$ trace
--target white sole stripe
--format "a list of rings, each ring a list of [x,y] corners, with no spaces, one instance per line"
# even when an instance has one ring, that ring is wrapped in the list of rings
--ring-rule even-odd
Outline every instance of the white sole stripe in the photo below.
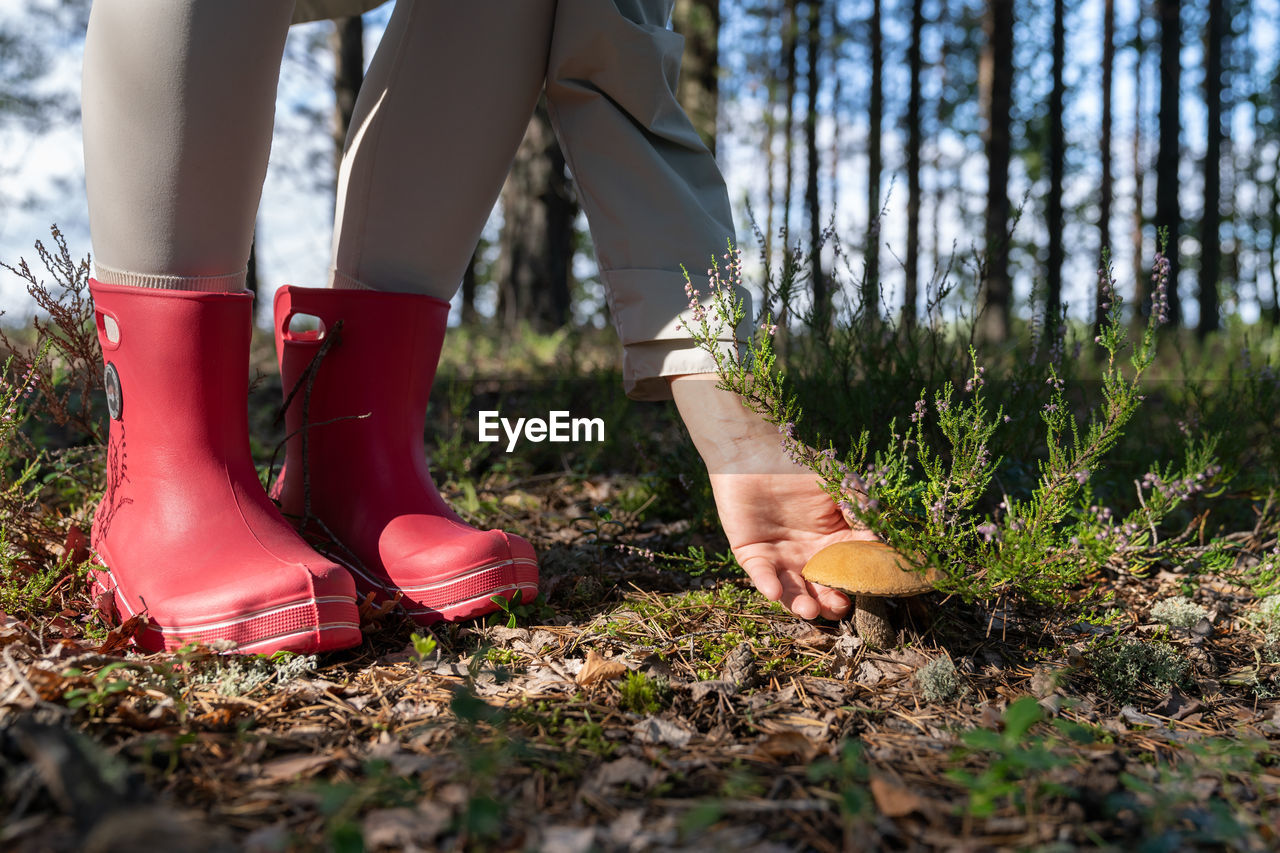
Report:
[[[157,631],[163,635],[176,634],[180,635],[204,631],[216,630],[241,624],[254,619],[272,616],[302,607],[314,606],[318,611],[321,604],[348,603],[355,607],[356,603],[355,599],[344,596],[320,596],[296,600],[292,602],[260,609],[251,613],[228,619],[190,625],[163,626],[156,624],[147,630]],[[102,567],[99,571],[107,575],[111,583],[110,590],[104,587],[103,591],[111,593],[116,602],[122,602],[130,617],[138,615],[130,605],[127,597],[118,593],[120,585],[110,567],[101,561],[101,557],[95,554],[95,562]],[[297,633],[305,633],[316,630],[327,630],[333,627],[358,627],[359,624],[326,622]],[[255,643],[265,642],[256,639]]]

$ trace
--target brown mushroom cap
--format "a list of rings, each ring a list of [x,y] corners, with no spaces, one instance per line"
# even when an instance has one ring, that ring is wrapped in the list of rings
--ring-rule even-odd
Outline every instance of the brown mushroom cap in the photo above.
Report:
[[[856,595],[866,596],[907,597],[931,591],[943,575],[935,569],[922,572],[915,571],[907,558],[882,542],[872,541],[844,541],[827,546],[812,557],[803,568],[802,576],[809,581]]]

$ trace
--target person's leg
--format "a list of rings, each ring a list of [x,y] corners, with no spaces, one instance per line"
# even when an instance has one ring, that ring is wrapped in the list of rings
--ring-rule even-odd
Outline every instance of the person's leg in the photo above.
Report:
[[[192,290],[236,292],[244,289],[245,269],[270,148],[279,66],[294,2],[284,0],[94,0],[85,47],[82,105],[87,192],[97,279],[104,282]]]
[[[537,566],[533,548],[519,537],[467,527],[443,502],[430,477],[423,449],[425,410],[445,331],[449,306],[525,130],[543,81],[554,0],[399,0],[361,91],[340,177],[331,289],[283,288],[276,296],[276,335],[286,394],[299,387],[287,411],[287,466],[276,490],[283,508],[329,544],[316,544],[352,570],[360,587],[382,598],[401,594],[403,607],[419,622],[466,618],[495,610],[494,596],[530,598],[537,590]],[[324,337],[288,328],[294,315],[318,316],[327,335],[339,330],[321,357]]]
[[[666,28],[674,0],[559,0],[545,85],[549,110],[588,219],[612,317],[624,345],[624,382],[630,396],[641,399],[670,399],[668,383],[658,377],[715,370],[711,358],[695,348],[676,322],[688,305],[682,265],[698,283],[712,256],[720,257],[735,234],[725,182],[714,159],[693,128],[675,96],[684,39]]]
[[[244,291],[245,264],[269,148],[279,62],[292,0],[96,0],[86,41],[83,106],[87,180],[97,276],[90,284],[104,360],[110,422],[106,491],[94,517],[95,585],[101,605],[118,617],[147,617],[137,642],[151,651],[195,642],[232,641],[244,652],[317,651],[349,646],[360,641],[354,585],[347,571],[315,554],[295,533],[263,492],[249,452],[246,403],[252,296]]]
[[[736,395],[716,389],[714,359],[691,344],[688,333],[675,324],[688,306],[682,264],[698,284],[712,254],[729,279],[736,273],[734,259],[723,257],[733,228],[723,177],[674,96],[683,40],[665,28],[672,0],[559,0],[546,87],[551,113],[587,212],[602,273],[623,344],[625,379],[630,395],[645,398],[673,398],[708,469],[720,519],[734,554],[762,592],[805,618],[843,616],[851,605],[842,593],[805,582],[800,568],[818,549],[832,542],[872,538],[866,530],[853,529],[820,487],[815,475],[790,459],[780,448],[777,429],[743,407]],[[723,346],[735,346],[734,335],[726,330]]]
[[[361,88],[339,178],[332,275],[333,286],[427,294],[448,301],[457,289],[528,124],[544,80],[554,0],[399,0]]]

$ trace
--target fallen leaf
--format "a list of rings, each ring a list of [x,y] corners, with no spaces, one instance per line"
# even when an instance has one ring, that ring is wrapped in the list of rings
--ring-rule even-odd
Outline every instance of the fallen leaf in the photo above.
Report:
[[[362,834],[365,847],[370,850],[402,850],[429,845],[448,830],[452,816],[449,808],[436,804],[429,804],[429,808],[394,808],[374,810],[367,814],[362,823]]]
[[[83,563],[89,559],[89,540],[81,528],[76,525],[69,529],[63,545],[63,558],[73,563]]]
[[[307,754],[285,756],[263,763],[259,775],[261,779],[270,782],[290,781],[299,778],[308,778],[335,761],[335,757],[329,755]]]
[[[1203,710],[1204,706],[1201,702],[1185,695],[1176,687],[1172,687],[1168,696],[1156,706],[1150,709],[1150,713],[1167,717],[1174,720],[1183,720],[1193,713]]]
[[[1161,728],[1165,725],[1165,721],[1159,718],[1139,712],[1134,706],[1126,705],[1121,708],[1120,715],[1125,721],[1133,725],[1141,725]]]
[[[663,771],[633,756],[626,756],[601,765],[589,781],[588,786],[594,790],[618,788],[627,784],[637,791],[647,791],[657,785],[666,775]]]
[[[586,660],[575,679],[575,683],[582,687],[590,686],[601,681],[619,678],[628,671],[626,666],[617,660],[607,660],[593,650],[587,653]]]
[[[683,727],[669,720],[653,716],[649,716],[639,722],[631,728],[640,742],[651,744],[659,744],[679,748],[686,746],[692,738],[694,733]]]
[[[593,850],[598,849],[596,843],[596,829],[590,826],[582,827],[556,825],[549,826],[542,830],[540,843],[538,849],[560,853],[588,853]]]
[[[107,637],[100,646],[94,650],[99,654],[111,654],[124,649],[128,647],[135,636],[145,630],[149,618],[144,615],[140,614],[130,618],[108,632]]]
[[[696,702],[711,694],[722,696],[732,696],[739,692],[736,684],[720,679],[693,682],[689,686],[691,698]]]
[[[877,808],[885,817],[894,818],[902,817],[914,812],[921,811],[925,801],[920,796],[903,785],[883,775],[873,775],[870,779],[870,789]]]
[[[798,731],[790,730],[779,730],[771,733],[757,744],[755,750],[757,758],[764,761],[779,762],[807,763],[815,757],[819,750],[818,745],[806,735]]]

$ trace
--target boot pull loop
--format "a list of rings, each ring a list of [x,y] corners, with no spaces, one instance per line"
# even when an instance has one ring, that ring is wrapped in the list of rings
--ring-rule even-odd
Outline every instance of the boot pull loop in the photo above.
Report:
[[[104,350],[113,350],[119,348],[121,337],[121,332],[119,323],[116,317],[100,309],[95,309],[94,315],[99,337],[99,343]]]
[[[302,312],[290,310],[282,319],[280,333],[283,340],[292,343],[318,343],[325,339],[328,331],[325,322],[319,316]]]

